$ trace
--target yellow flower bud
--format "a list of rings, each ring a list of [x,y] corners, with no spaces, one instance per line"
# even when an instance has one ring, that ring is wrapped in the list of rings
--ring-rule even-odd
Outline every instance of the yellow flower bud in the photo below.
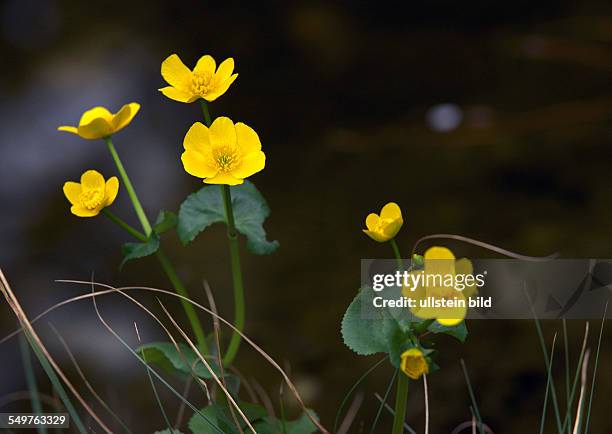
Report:
[[[380,216],[374,213],[369,214],[366,219],[366,225],[367,229],[363,229],[363,232],[367,234],[372,239],[379,242],[385,242],[390,240],[396,236],[403,224],[403,220],[401,210],[397,204],[393,202],[390,202],[383,207],[380,213]]]
[[[139,103],[130,103],[123,106],[118,112],[114,114],[104,107],[98,106],[84,112],[79,122],[79,127],[69,126],[60,126],[57,130],[76,134],[85,139],[98,139],[108,137],[122,129],[128,125],[139,111],[140,107]]]
[[[265,166],[265,155],[261,150],[261,144],[257,133],[250,127],[242,123],[234,123],[228,117],[220,117],[215,119],[210,128],[198,122],[194,123],[185,136],[183,145],[185,150],[181,157],[185,171],[193,176],[204,179],[204,183],[233,185],[242,184],[244,179],[262,170]]]
[[[416,348],[410,348],[401,355],[401,369],[410,379],[416,380],[420,378],[423,374],[429,374],[429,368],[426,360],[423,353],[420,349]]]
[[[202,56],[198,61],[194,69],[190,70],[181,60],[177,54],[172,54],[161,63],[161,75],[170,86],[159,89],[166,97],[179,102],[190,103],[202,98],[207,101],[212,102],[225,93],[239,74],[233,74],[234,66],[234,61],[231,57],[223,61],[216,69],[216,61],[209,55]]]
[[[103,176],[98,172],[94,170],[87,170],[81,177],[81,183],[73,182],[66,182],[63,187],[63,191],[66,197],[72,205],[71,212],[78,217],[92,217],[98,215],[102,209],[112,204],[117,196],[119,185],[118,177],[112,177],[105,181]]]

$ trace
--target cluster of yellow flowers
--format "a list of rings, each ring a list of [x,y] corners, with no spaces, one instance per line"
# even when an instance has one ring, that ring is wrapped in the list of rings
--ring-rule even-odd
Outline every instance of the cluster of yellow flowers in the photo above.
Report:
[[[397,258],[400,262],[399,249],[394,239],[403,225],[403,219],[401,210],[398,204],[391,202],[383,206],[379,214],[371,213],[366,217],[364,233],[377,242],[391,242]],[[471,274],[473,270],[471,262],[464,258],[457,260],[452,251],[445,247],[434,246],[428,249],[423,256],[424,273],[444,275]],[[455,326],[463,321],[467,313],[467,309],[463,307],[450,308],[424,307],[411,308],[412,314],[424,320],[436,320],[440,325],[450,327]],[[415,299],[424,299],[428,297],[441,298],[461,298],[466,299],[475,293],[476,288],[472,286],[461,292],[442,287],[428,287],[422,285],[417,288],[403,288],[403,296]],[[427,361],[422,351],[418,348],[410,348],[401,355],[401,369],[409,378],[416,379],[422,375],[428,373]]]
[[[185,135],[183,143],[184,151],[181,157],[185,172],[202,179],[205,183],[233,185],[242,184],[244,179],[262,170],[265,166],[266,155],[261,151],[261,143],[256,131],[243,123],[235,123],[227,117],[218,117],[208,127],[199,122],[194,123]],[[161,63],[161,75],[169,85],[160,89],[163,95],[173,100],[185,103],[190,103],[201,99],[211,103],[225,93],[238,76],[234,72],[234,60],[230,58],[222,62],[217,69],[215,60],[209,55],[201,56],[193,70],[189,69],[176,54],[172,54]],[[119,186],[117,178],[112,177],[105,183],[103,175],[94,170],[88,170],[81,176],[81,183],[67,182],[64,186],[64,192],[72,207],[71,212],[80,217],[92,217],[99,214],[102,209],[112,204],[116,198]],[[78,126],[60,126],[58,130],[73,133],[85,139],[108,139],[129,124],[140,110],[140,105],[136,103],[125,104],[117,113],[112,113],[104,107],[95,107],[85,112],[81,117]]]

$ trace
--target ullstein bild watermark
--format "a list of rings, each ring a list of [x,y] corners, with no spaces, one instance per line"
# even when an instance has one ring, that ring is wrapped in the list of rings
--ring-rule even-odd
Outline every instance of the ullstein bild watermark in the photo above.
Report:
[[[419,318],[419,313],[440,318],[454,318],[460,315],[470,319],[599,319],[603,317],[607,304],[612,297],[612,259],[551,259],[532,261],[510,259],[432,260],[416,263],[405,259],[401,268],[395,260],[381,259],[361,259],[362,317],[372,319],[380,318],[383,310],[391,311],[396,316]],[[605,316],[612,318],[612,305]]]

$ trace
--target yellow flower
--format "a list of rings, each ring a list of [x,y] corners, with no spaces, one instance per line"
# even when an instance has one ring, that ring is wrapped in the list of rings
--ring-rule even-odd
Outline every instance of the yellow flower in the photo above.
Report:
[[[403,287],[402,291],[403,295],[416,301],[417,305],[410,309],[414,315],[423,319],[434,319],[443,326],[454,326],[462,322],[467,313],[467,299],[475,293],[477,288],[474,281],[467,283],[463,281],[467,275],[471,275],[473,271],[472,263],[466,258],[456,260],[452,251],[444,247],[430,247],[423,256],[424,270],[412,271],[413,274],[422,274],[419,284],[416,288]],[[432,301],[441,302],[454,302],[449,306],[433,306]],[[460,274],[463,284],[460,288],[456,287]],[[427,302],[426,306],[418,305],[421,300]]]
[[[76,134],[85,139],[98,139],[108,137],[122,129],[128,125],[139,111],[140,107],[139,103],[130,103],[123,106],[117,113],[113,114],[107,109],[101,106],[95,107],[83,113],[78,127],[70,126],[62,126],[58,127],[58,131],[64,131]]]
[[[81,217],[92,217],[98,215],[102,209],[112,204],[117,196],[119,185],[118,177],[111,177],[105,182],[104,177],[98,172],[94,170],[88,170],[81,175],[81,183],[73,182],[66,182],[63,187],[63,191],[66,197],[72,205],[71,212],[75,215]]]
[[[234,185],[242,184],[244,179],[262,170],[265,165],[265,155],[261,150],[261,144],[257,133],[250,127],[242,123],[234,123],[228,117],[220,117],[215,119],[210,128],[198,122],[194,123],[185,136],[183,143],[185,150],[181,157],[185,171],[194,176],[203,179],[205,183]]]
[[[380,216],[374,213],[369,214],[366,219],[366,225],[367,229],[363,229],[363,232],[367,234],[372,239],[379,242],[384,242],[388,241],[396,236],[403,224],[401,210],[397,204],[393,202],[390,202],[383,207],[380,213]]]
[[[401,369],[410,379],[416,380],[420,378],[423,374],[429,374],[429,368],[426,360],[423,353],[420,349],[416,348],[410,348],[410,349],[401,354]]]
[[[161,63],[161,75],[170,86],[159,89],[166,97],[179,102],[190,103],[202,98],[211,102],[224,94],[239,74],[232,74],[234,69],[234,61],[231,57],[225,60],[216,69],[216,62],[209,54],[201,57],[192,71],[183,63],[177,54],[172,54]]]

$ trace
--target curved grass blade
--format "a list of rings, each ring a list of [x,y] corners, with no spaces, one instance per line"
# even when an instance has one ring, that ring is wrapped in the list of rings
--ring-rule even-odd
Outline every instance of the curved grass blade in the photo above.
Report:
[[[544,433],[545,422],[547,410],[548,400],[551,382],[552,382],[552,373],[551,373],[554,355],[555,344],[557,335],[555,334],[553,339],[550,357],[550,364],[547,370],[547,381],[545,395],[544,399],[540,429],[539,433],[542,434]],[[569,385],[568,388],[569,391]]]
[[[340,417],[345,406],[349,398],[356,389],[365,379],[372,372],[386,360],[389,358],[387,356],[379,361],[367,370],[352,386],[344,397],[338,410],[336,414],[333,431],[336,434],[338,426]]]
[[[370,431],[370,434],[374,434],[383,409],[386,403],[396,379],[399,371],[399,369],[396,369],[389,383],[384,396],[381,402]]]

